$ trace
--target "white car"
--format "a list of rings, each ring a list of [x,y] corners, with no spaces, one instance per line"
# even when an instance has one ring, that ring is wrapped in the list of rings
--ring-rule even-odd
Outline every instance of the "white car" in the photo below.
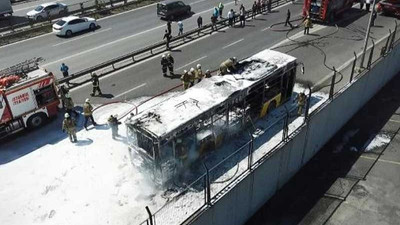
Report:
[[[27,17],[30,19],[40,21],[49,17],[49,16],[52,17],[60,15],[66,15],[68,12],[68,8],[66,4],[60,3],[50,2],[52,3],[45,3],[38,6],[33,10],[32,10],[27,13]]]
[[[59,36],[65,36],[69,37],[73,35],[75,33],[85,30],[94,30],[97,28],[97,24],[96,19],[87,17],[82,17],[82,18],[75,16],[71,16],[63,18],[54,24],[53,25],[52,29],[55,34]]]

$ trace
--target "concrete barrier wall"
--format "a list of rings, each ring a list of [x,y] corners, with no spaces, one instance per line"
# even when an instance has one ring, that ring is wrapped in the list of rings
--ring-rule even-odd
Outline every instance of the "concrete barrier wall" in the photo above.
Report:
[[[317,111],[312,114],[308,123],[293,134],[291,134],[291,139],[274,153],[245,176],[238,181],[221,197],[211,206],[205,209],[185,224],[202,225],[223,225],[227,224],[234,225],[240,225],[246,222],[261,206],[267,202],[269,198],[291,178],[305,163],[309,161],[330,138],[374,95],[395,75],[400,71],[400,45],[398,45],[390,54],[373,66],[370,71],[358,78],[350,85],[340,91],[331,102],[323,106]]]

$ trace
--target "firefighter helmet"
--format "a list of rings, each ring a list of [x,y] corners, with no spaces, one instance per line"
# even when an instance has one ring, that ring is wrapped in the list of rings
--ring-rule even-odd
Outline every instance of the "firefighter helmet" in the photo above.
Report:
[[[191,67],[190,72],[194,72],[195,70],[196,69],[192,68]]]
[[[162,58],[165,58],[167,56],[164,54],[163,53]]]
[[[86,103],[90,102],[90,99],[88,97],[85,101]]]
[[[71,116],[67,113],[66,112],[64,116],[66,117],[64,118],[69,118]]]
[[[185,70],[183,71],[185,75],[188,71],[186,70]]]
[[[197,69],[199,69],[201,68],[201,64],[197,64],[196,68],[197,66]]]

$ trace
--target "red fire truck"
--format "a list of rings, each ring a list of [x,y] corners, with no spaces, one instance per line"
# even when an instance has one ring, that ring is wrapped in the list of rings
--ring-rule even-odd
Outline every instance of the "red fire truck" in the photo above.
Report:
[[[5,74],[0,71],[0,139],[1,139],[11,134],[26,128],[36,128],[42,125],[47,119],[56,115],[59,103],[60,103],[56,93],[55,78],[53,74],[41,69],[37,68],[34,70],[26,73],[12,74],[9,69]]]
[[[334,22],[336,17],[343,12],[351,8],[354,2],[354,0],[304,0],[303,11],[303,16],[305,17],[310,16],[311,19],[315,21],[326,22]]]

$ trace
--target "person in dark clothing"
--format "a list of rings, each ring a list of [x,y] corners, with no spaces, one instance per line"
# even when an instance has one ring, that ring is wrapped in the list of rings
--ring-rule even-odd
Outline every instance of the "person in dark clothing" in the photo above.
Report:
[[[171,21],[168,21],[167,24],[167,31],[171,36],[172,32],[171,25]]]
[[[166,77],[167,75],[167,71],[169,62],[168,61],[165,54],[163,56],[162,54],[161,63],[163,76]]]
[[[92,76],[92,81],[93,89],[91,94],[89,95],[94,96],[96,96],[96,92],[98,92],[98,93],[101,97],[102,93],[101,90],[99,86],[99,81],[98,77],[96,73],[93,73]]]
[[[87,131],[87,123],[89,119],[90,119],[93,125],[96,126],[97,126],[97,124],[94,119],[93,116],[93,107],[90,103],[90,99],[86,99],[84,104],[83,106],[84,122],[84,127]]]
[[[272,8],[272,0],[268,0],[267,7],[268,12],[270,13]]]
[[[372,26],[376,25],[374,24],[377,17],[377,14],[376,10],[373,10],[372,15],[371,26]]]
[[[252,19],[254,19],[257,12],[257,4],[255,0],[252,6]]]
[[[197,19],[197,23],[199,29],[200,28],[202,27],[203,21],[201,16],[200,15]]]
[[[240,16],[240,25],[241,27],[245,27],[245,9],[243,5],[241,7],[239,18]]]
[[[63,85],[59,86],[57,93],[60,100],[61,98],[62,106],[64,109],[65,107],[65,101],[64,103],[66,96],[69,92],[68,88],[64,85]]]
[[[169,50],[170,48],[169,44],[170,42],[171,37],[172,37],[170,33],[169,34],[168,30],[165,30],[164,37],[163,35],[163,40],[166,39],[166,49]]]
[[[214,30],[212,31],[217,30],[216,21],[217,23],[217,16],[216,18],[213,14],[213,16],[211,16],[212,30]]]
[[[284,26],[287,26],[289,24],[290,27],[293,28],[292,24],[290,22],[291,13],[289,9],[288,8],[287,13],[285,24]]]
[[[68,77],[69,75],[69,67],[64,63],[63,62],[60,69],[64,78]],[[67,82],[66,82],[69,87],[70,85],[69,81],[68,80]]]

